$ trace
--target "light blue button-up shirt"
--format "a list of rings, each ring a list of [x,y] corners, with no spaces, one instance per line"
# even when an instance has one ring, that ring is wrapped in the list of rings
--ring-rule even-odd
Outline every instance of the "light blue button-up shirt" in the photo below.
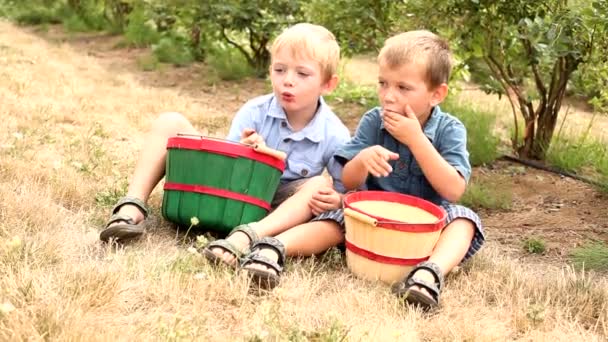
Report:
[[[320,175],[326,167],[334,182],[334,186],[337,191],[344,192],[344,187],[341,180],[342,170],[342,165],[333,158],[335,151],[350,139],[350,132],[324,101],[320,97],[318,109],[313,118],[304,128],[298,131],[294,131],[287,120],[285,112],[273,94],[269,94],[250,100],[238,111],[233,120],[227,139],[236,142],[240,141],[242,131],[246,128],[252,128],[264,138],[267,146],[287,153],[286,168],[281,178],[282,183]]]
[[[352,159],[363,149],[375,145],[380,145],[391,151],[399,154],[399,159],[389,162],[393,170],[388,177],[376,177],[369,175],[365,184],[368,190],[378,190],[402,193],[425,199],[438,204],[447,203],[434,189],[424,175],[421,168],[408,147],[397,140],[385,129],[381,114],[381,108],[377,107],[365,113],[360,122],[353,139],[336,151],[336,159],[343,164]],[[423,132],[443,158],[461,174],[468,183],[471,173],[471,168],[468,151],[466,147],[466,128],[458,119],[446,113],[442,112],[440,108],[436,105],[423,128]]]

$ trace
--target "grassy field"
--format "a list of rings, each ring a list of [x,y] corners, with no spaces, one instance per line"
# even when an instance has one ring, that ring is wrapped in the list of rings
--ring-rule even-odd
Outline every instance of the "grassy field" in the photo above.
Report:
[[[159,215],[161,192],[157,190],[152,197],[153,216],[148,225],[149,233],[142,241],[116,250],[99,243],[98,234],[115,200],[123,193],[147,127],[161,111],[174,110],[187,114],[207,134],[224,136],[231,116],[245,99],[259,93],[256,89],[247,90],[237,85],[202,87],[200,92],[182,92],[169,86],[154,86],[126,70],[111,68],[98,56],[91,56],[66,44],[49,42],[25,29],[0,21],[0,262],[0,341],[38,340],[57,341],[151,340],[340,341],[415,341],[424,340],[475,341],[517,340],[522,341],[600,341],[608,339],[608,282],[605,276],[576,271],[566,266],[549,267],[523,263],[502,253],[498,242],[490,240],[485,249],[468,264],[450,276],[442,298],[444,308],[430,316],[400,305],[384,285],[358,280],[349,273],[339,253],[332,251],[317,259],[290,260],[281,286],[265,296],[249,294],[246,280],[239,274],[212,269],[199,255],[188,250],[192,243],[179,236]]]

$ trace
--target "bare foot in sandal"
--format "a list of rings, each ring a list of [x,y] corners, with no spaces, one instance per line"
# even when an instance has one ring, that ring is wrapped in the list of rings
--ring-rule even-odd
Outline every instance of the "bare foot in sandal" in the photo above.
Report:
[[[393,285],[392,292],[399,297],[404,299],[406,303],[419,307],[426,311],[437,308],[439,305],[440,294],[443,287],[443,273],[437,264],[428,261],[421,263],[414,267],[405,279]]]
[[[226,241],[230,243],[242,254],[249,248],[250,244],[250,239],[245,233],[238,231],[226,238]],[[217,247],[210,250],[225,263],[230,265],[234,265],[238,262],[237,257],[234,253],[219,247]]]
[[[139,237],[144,233],[144,229],[141,223],[144,221],[148,214],[148,210],[144,202],[137,198],[131,196],[127,196],[120,199],[112,211],[112,215],[106,225],[105,229],[101,232],[100,237],[102,241],[106,242],[112,239],[116,241],[124,242]]]
[[[222,263],[236,268],[239,265],[242,255],[249,251],[249,247],[258,240],[257,234],[251,224],[245,224],[234,228],[226,239],[220,239],[212,242],[205,247],[202,252],[205,257],[211,262],[215,264]]]
[[[263,237],[251,246],[252,251],[243,260],[242,267],[249,275],[251,280],[251,284],[260,288],[269,290],[277,286],[280,282],[280,278],[285,260],[285,247],[281,241],[272,237]]]

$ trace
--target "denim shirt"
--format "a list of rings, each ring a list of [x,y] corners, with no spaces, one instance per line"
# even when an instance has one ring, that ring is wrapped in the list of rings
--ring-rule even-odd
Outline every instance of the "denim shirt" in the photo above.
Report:
[[[350,138],[349,130],[333,112],[321,97],[319,101],[319,106],[312,120],[302,129],[298,131],[294,131],[288,121],[285,112],[273,94],[268,94],[250,100],[238,111],[233,120],[227,139],[236,142],[240,141],[242,131],[246,128],[252,128],[265,139],[267,146],[287,153],[286,167],[281,179],[282,183],[321,175],[326,167],[334,182],[335,189],[340,192],[344,192],[344,187],[341,180],[343,166],[335,160],[333,156],[337,148],[347,142]]]
[[[438,194],[428,181],[423,173],[421,168],[408,147],[397,140],[385,130],[381,115],[381,108],[377,107],[365,113],[360,122],[354,137],[336,152],[335,157],[338,161],[344,164],[355,157],[362,150],[373,145],[380,145],[393,152],[399,154],[398,160],[389,161],[393,171],[386,177],[375,177],[369,174],[365,183],[367,190],[378,190],[402,193],[425,199],[437,204],[441,204],[449,202]],[[468,183],[471,173],[471,166],[469,160],[469,154],[466,148],[466,130],[463,124],[456,118],[442,111],[437,105],[432,112],[423,128],[423,132],[443,158],[461,174]]]

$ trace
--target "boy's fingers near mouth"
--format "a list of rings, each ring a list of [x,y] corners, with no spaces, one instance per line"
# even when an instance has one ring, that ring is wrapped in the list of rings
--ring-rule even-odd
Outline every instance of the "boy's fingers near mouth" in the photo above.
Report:
[[[404,115],[409,118],[413,119],[417,119],[417,117],[416,115],[409,104],[406,104],[404,110]]]

